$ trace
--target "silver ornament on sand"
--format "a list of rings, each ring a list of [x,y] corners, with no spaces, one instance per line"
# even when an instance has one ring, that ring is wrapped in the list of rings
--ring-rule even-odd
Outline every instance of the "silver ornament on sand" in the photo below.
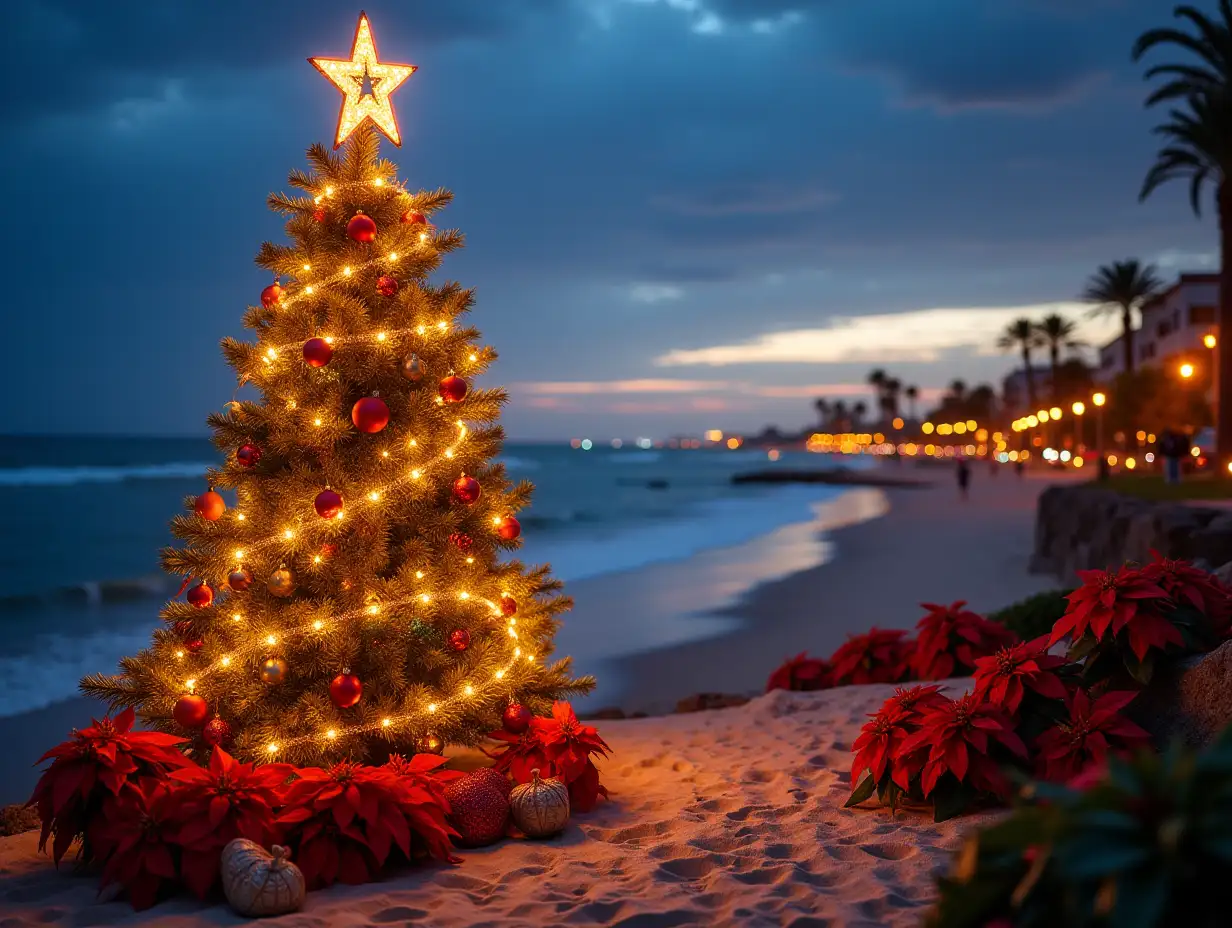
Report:
[[[305,879],[298,867],[290,862],[287,849],[277,845],[272,846],[272,853],[249,839],[236,839],[229,842],[222,851],[220,865],[220,876],[227,901],[238,914],[251,917],[275,916],[296,911],[303,905],[306,889]]]

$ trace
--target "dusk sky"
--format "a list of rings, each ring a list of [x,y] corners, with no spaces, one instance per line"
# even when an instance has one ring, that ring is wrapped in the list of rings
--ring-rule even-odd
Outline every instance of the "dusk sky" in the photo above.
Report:
[[[1146,86],[1128,54],[1138,32],[1172,20],[1163,0],[365,0],[382,59],[421,66],[393,97],[405,144],[385,149],[412,186],[452,188],[457,199],[437,223],[467,233],[467,248],[446,258],[442,275],[478,289],[473,321],[502,355],[485,382],[508,386],[512,399],[503,419],[512,439],[630,436],[804,425],[816,396],[861,398],[868,369],[878,365],[927,392],[956,378],[999,381],[1014,361],[995,349],[996,334],[1010,318],[1058,309],[1078,317],[1077,293],[1098,264],[1133,256],[1158,263],[1162,276],[1214,268],[1214,222],[1192,217],[1184,185],[1166,186],[1141,206],[1136,195],[1157,144],[1148,130],[1163,114],[1143,110]],[[6,136],[2,190],[10,217],[5,254],[7,341],[0,431],[205,434],[204,417],[232,397],[235,378],[217,350],[220,337],[249,335],[240,318],[268,278],[251,260],[262,240],[282,238],[281,220],[263,205],[312,142],[331,140],[340,96],[305,60],[310,55],[346,57],[360,6],[331,1],[11,0],[0,7]],[[1114,330],[1099,323],[1084,325],[1093,344]]]

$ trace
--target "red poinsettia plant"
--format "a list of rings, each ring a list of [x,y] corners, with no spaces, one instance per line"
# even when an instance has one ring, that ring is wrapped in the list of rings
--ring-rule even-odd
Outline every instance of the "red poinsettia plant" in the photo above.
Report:
[[[160,778],[191,763],[177,748],[185,739],[158,732],[132,730],[136,713],[129,707],[116,716],[93,721],[89,727],[74,731],[68,740],[46,752],[37,763],[52,759],[52,764],[42,774],[27,805],[36,807],[42,823],[39,848],[44,849],[49,837],[53,837],[52,856],[57,865],[76,838],[82,838],[79,858],[86,863],[97,854],[90,828],[102,819],[105,805],[118,797],[140,777]]]
[[[968,674],[975,668],[977,659],[994,654],[998,649],[1016,643],[1016,636],[1004,626],[986,619],[965,607],[966,601],[957,601],[947,606],[929,603],[920,604],[927,612],[917,625],[917,645],[911,660],[911,667],[915,678],[923,680],[939,680]]]
[[[909,689],[899,688],[866,723],[853,745],[855,753],[851,774],[851,782],[856,785],[846,805],[852,807],[871,797],[875,791],[881,802],[895,808],[900,795],[910,792],[912,779],[919,774],[919,764],[913,765],[914,756],[903,756],[902,745],[919,730],[922,709],[941,704],[945,699],[936,685],[926,686],[918,685]],[[861,780],[861,774],[866,772],[868,776]]]
[[[766,688],[767,692],[778,689],[794,691],[815,691],[829,688],[832,684],[829,665],[823,660],[809,657],[807,652],[801,652],[793,658],[789,658],[769,676]]]
[[[101,881],[103,888],[115,883],[124,889],[133,908],[140,911],[152,907],[162,894],[175,886],[179,876],[176,863],[177,850],[171,837],[174,828],[171,817],[175,804],[175,796],[168,784],[154,778],[141,778],[134,781],[104,805],[102,816],[93,832],[98,856],[105,861]]]
[[[1123,756],[1150,744],[1150,734],[1120,713],[1137,695],[1132,691],[1113,691],[1094,698],[1086,691],[1079,689],[1067,698],[1068,717],[1040,735],[1036,741],[1038,774],[1044,779],[1063,783],[1082,782],[1094,773],[1105,768],[1109,756]]]
[[[450,810],[443,797],[410,778],[396,775],[387,767],[370,767],[343,761],[329,768],[304,768],[296,771],[298,778],[283,791],[283,808],[276,819],[310,890],[338,883],[358,884],[372,880],[385,864],[395,846],[407,860],[415,859],[418,848],[434,859],[454,861],[450,848],[450,838],[456,834],[445,818]]]
[[[1042,638],[1002,648],[995,653],[975,660],[975,694],[1012,717],[1017,716],[1025,699],[1032,694],[1051,700],[1065,700],[1068,692],[1061,673],[1072,666],[1062,657],[1048,653],[1047,639]]]
[[[1211,635],[1220,640],[1232,635],[1232,590],[1213,573],[1200,569],[1183,560],[1166,558],[1152,549],[1152,562],[1141,569],[1142,575],[1162,587],[1177,609],[1191,609],[1208,619]]]
[[[831,681],[834,686],[880,683],[900,683],[910,678],[910,656],[914,649],[914,643],[906,638],[906,632],[902,630],[885,630],[874,627],[864,634],[852,635],[834,652],[829,661]]]
[[[571,810],[584,813],[592,810],[601,796],[606,798],[609,791],[600,783],[599,772],[592,759],[594,755],[606,757],[610,749],[594,727],[580,724],[569,702],[556,701],[550,718],[533,717],[527,731],[519,735],[501,731],[493,732],[490,737],[504,742],[506,746],[493,755],[496,770],[511,776],[515,783],[525,783],[531,780],[535,769],[543,776],[557,778],[568,787]]]
[[[275,810],[280,804],[280,789],[296,770],[289,764],[255,765],[236,761],[220,747],[215,747],[207,767],[188,765],[170,773],[170,782],[176,786],[172,838],[181,848],[181,875],[185,885],[203,900],[217,881],[222,847],[235,838],[247,838],[267,848],[278,841],[279,830],[275,820]]]
[[[1124,566],[1117,570],[1078,571],[1083,584],[1068,596],[1069,605],[1064,616],[1055,624],[1048,644],[1070,639],[1069,658],[1084,662],[1084,678],[1089,685],[1121,675],[1122,667],[1136,683],[1144,685],[1151,680],[1158,658],[1210,650],[1220,639],[1210,618],[1192,605],[1182,573],[1160,565],[1141,569]],[[1186,598],[1179,605],[1162,583],[1168,582],[1176,595]]]
[[[1012,785],[1001,768],[1008,764],[1023,766],[1028,758],[1027,747],[1016,733],[1011,719],[1000,709],[970,692],[955,700],[944,697],[934,687],[918,688],[913,707],[904,711],[902,700],[890,699],[864,730],[854,746],[857,752],[852,781],[864,770],[870,771],[853,792],[846,805],[853,806],[869,798],[876,791],[892,805],[904,796],[914,802],[932,802],[935,821],[942,821],[962,813],[977,803],[1008,798]]]

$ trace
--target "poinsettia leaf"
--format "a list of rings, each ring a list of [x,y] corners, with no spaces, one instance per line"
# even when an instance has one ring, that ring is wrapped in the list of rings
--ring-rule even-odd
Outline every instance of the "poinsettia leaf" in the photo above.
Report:
[[[1139,659],[1130,654],[1126,655],[1124,662],[1126,669],[1134,680],[1143,686],[1148,685],[1153,677],[1154,669],[1154,657],[1148,652],[1145,656]]]
[[[938,823],[946,821],[960,814],[970,806],[976,795],[974,791],[948,774],[940,778],[931,792],[930,797],[934,806],[934,821]]]
[[[844,805],[845,808],[851,808],[856,806],[870,798],[873,794],[877,787],[877,782],[871,774],[868,774],[853,791]]]
[[[1067,659],[1072,662],[1081,662],[1099,646],[1099,639],[1092,635],[1084,635],[1072,644],[1067,653]]]

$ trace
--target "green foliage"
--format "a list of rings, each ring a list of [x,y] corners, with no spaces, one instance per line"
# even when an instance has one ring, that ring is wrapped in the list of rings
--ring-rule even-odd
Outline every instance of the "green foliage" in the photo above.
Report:
[[[1211,364],[1198,363],[1193,378],[1183,380],[1174,368],[1144,367],[1118,375],[1111,386],[1108,407],[1108,428],[1133,434],[1136,429],[1158,434],[1165,429],[1183,427],[1199,428],[1213,423],[1213,414],[1205,396],[1211,384]]]
[[[410,210],[430,218],[451,200],[447,190],[410,192],[397,182],[394,164],[379,160],[376,133],[361,128],[337,154],[317,144],[307,153],[312,170],[293,172],[289,183],[302,194],[270,196],[269,206],[286,216],[287,244],[263,244],[256,262],[284,280],[281,303],[250,306],[243,318],[256,340],[224,339],[222,353],[251,397],[229,403],[208,419],[225,460],[206,475],[209,484],[234,496],[234,505],[213,523],[187,510],[171,522],[180,544],[162,552],[165,570],[206,580],[216,594],[208,607],[168,602],[149,648],[121,662],[121,675],[83,679],[81,690],[120,706],[133,706],[155,728],[199,739],[199,731],[182,729],[172,718],[174,703],[191,687],[234,732],[232,751],[240,759],[275,758],[303,765],[411,753],[428,733],[451,743],[474,744],[500,725],[501,713],[512,699],[543,713],[554,699],[589,690],[594,680],[572,678],[567,661],[549,661],[559,615],[571,606],[545,568],[502,559],[522,542],[499,538],[493,524],[528,505],[532,486],[511,483],[497,458],[504,437],[497,421],[505,392],[474,387],[497,355],[464,320],[474,296],[455,282],[430,283],[444,254],[462,245],[462,234],[401,219]],[[359,433],[350,419],[354,402],[376,393],[390,409],[390,424],[376,434]],[[361,678],[364,696],[354,708],[338,709],[329,698],[329,681],[348,670]],[[326,367],[311,367],[301,359],[302,344],[311,337],[332,337],[334,353]],[[320,519],[313,510],[313,498],[327,486],[343,495],[343,519]],[[442,404],[435,385],[452,372],[465,378],[472,388],[459,404]],[[471,506],[452,500],[451,485],[463,473],[479,480],[483,495]],[[283,565],[295,573],[294,595],[281,599],[267,589],[266,580]],[[346,226],[359,210],[379,229],[374,243],[352,241]],[[285,678],[275,686],[262,682],[261,665],[274,656],[287,662]],[[233,451],[248,442],[263,452],[255,467],[241,467]],[[245,590],[228,589],[227,576],[242,563],[255,581]],[[401,362],[414,353],[422,363],[423,380],[408,380]],[[459,653],[447,645],[454,628],[469,632],[470,645]],[[474,545],[465,553],[449,540],[455,532],[470,535]],[[503,615],[498,604],[506,595],[517,602],[516,617]],[[382,275],[398,281],[393,296],[377,292]]]
[[[1159,474],[1134,474],[1123,473],[1111,476],[1108,480],[1093,482],[1090,486],[1111,490],[1131,496],[1154,501],[1223,499],[1232,499],[1232,481],[1210,473],[1188,475],[1177,484],[1167,484]]]
[[[1066,597],[1071,590],[1053,590],[1036,594],[988,615],[989,619],[1003,625],[1025,641],[1030,641],[1050,633],[1054,624],[1063,616],[1068,605]]]
[[[1085,790],[1043,785],[1030,786],[1023,794],[1025,804],[1006,819],[971,835],[958,855],[952,872],[939,881],[940,901],[928,921],[930,928],[979,928],[996,923],[1011,928],[1160,928],[1183,925],[1203,928],[1226,925],[1232,901],[1232,886],[1226,877],[1232,864],[1232,729],[1212,747],[1198,756],[1175,748],[1161,756],[1146,751],[1128,762],[1112,760],[1107,775]]]

